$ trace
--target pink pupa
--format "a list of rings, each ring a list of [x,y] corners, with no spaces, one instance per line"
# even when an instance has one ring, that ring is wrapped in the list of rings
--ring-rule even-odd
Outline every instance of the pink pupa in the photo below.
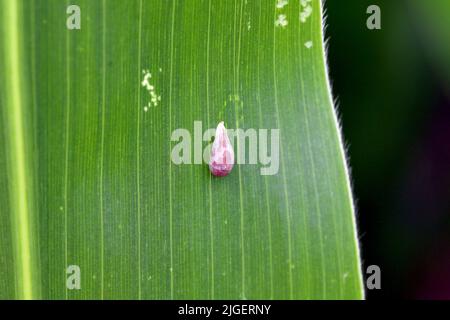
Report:
[[[234,151],[227,134],[227,130],[224,126],[224,122],[223,121],[218,124],[216,131],[215,136],[211,151],[211,156],[209,166],[211,173],[215,176],[221,177],[226,176],[231,172],[234,165]]]

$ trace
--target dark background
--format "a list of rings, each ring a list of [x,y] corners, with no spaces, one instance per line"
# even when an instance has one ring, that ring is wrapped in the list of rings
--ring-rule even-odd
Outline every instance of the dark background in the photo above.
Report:
[[[368,265],[375,264],[381,267],[381,290],[367,291],[367,299],[397,298],[450,299],[450,99],[450,0],[354,0],[350,1],[328,0],[325,4],[327,15],[327,29],[329,69],[335,98],[337,102],[352,171],[353,188],[357,206],[357,214],[364,274]],[[367,30],[367,7],[374,4],[381,8],[381,30]]]

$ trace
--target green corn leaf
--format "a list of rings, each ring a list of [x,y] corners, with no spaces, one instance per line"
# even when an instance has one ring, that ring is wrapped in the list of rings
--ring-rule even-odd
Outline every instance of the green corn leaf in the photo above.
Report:
[[[342,143],[328,83],[323,44],[321,1],[292,1],[277,9],[277,1],[229,0],[102,0],[0,0],[0,294],[0,298],[13,299],[361,299],[363,294],[353,203]],[[202,125],[202,132],[224,120],[227,128],[280,130],[279,169],[274,175],[261,175],[262,163],[236,165],[229,176],[220,179],[210,175],[207,164],[174,164],[170,155],[178,142],[170,139],[175,129],[184,128],[193,134],[196,121]],[[68,5],[78,5],[81,10],[81,29],[69,30],[66,26]],[[79,266],[80,289],[67,286],[72,272],[69,266]],[[147,71],[151,73],[152,90],[141,85]],[[236,140],[235,148],[249,145]],[[192,159],[197,151],[192,140]],[[207,141],[200,145],[200,151],[208,145]]]

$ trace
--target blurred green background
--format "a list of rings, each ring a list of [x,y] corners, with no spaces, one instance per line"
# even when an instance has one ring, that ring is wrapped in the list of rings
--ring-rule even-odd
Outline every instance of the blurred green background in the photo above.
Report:
[[[368,298],[399,298],[450,299],[450,80],[450,0],[388,0],[382,1],[354,0],[347,2],[336,0],[328,0],[325,4],[327,16],[328,59],[333,90],[339,106],[339,111],[350,161],[358,214],[359,230],[364,270],[370,265],[375,264],[381,267],[381,290],[371,290],[366,293]],[[381,10],[381,30],[367,30],[366,21],[369,16],[366,12],[368,5],[378,5]]]

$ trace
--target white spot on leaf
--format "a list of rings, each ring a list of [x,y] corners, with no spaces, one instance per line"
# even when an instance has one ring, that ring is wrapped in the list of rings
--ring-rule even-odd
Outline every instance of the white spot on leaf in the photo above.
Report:
[[[310,16],[311,16],[312,12],[311,0],[300,0],[301,11],[300,12],[300,21],[303,23],[305,23]]]
[[[278,0],[276,6],[279,9],[281,9],[288,4],[288,0]]]
[[[152,75],[148,69],[143,69],[142,72],[144,76],[144,77],[141,83],[142,87],[146,89],[150,96],[151,101],[147,103],[149,104],[143,108],[146,113],[150,107],[158,105],[158,101],[161,101],[161,96],[158,96],[155,91],[155,86],[149,82],[152,77]],[[162,70],[160,67],[159,69],[160,73]]]
[[[284,28],[285,27],[288,25],[288,22],[286,18],[286,15],[282,14],[280,14],[275,22],[275,26],[280,27],[280,26]]]

